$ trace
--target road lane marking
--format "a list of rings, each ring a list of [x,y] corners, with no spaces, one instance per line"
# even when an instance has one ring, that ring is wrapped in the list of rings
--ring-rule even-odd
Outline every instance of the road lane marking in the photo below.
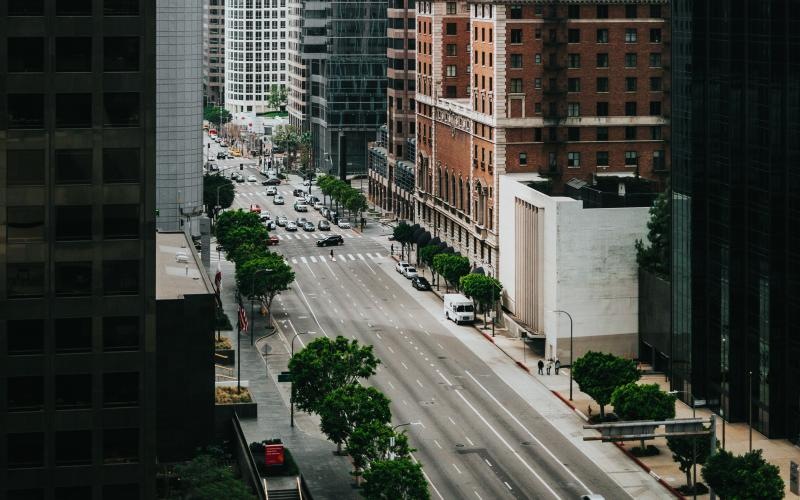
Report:
[[[310,313],[314,319],[314,320],[319,327],[323,334],[327,337],[329,336],[322,326],[312,308],[304,292],[303,293],[302,287],[299,282],[300,281],[295,281],[295,286],[300,293],[307,306]]]
[[[456,425],[455,421],[450,417],[448,415],[448,418],[451,423],[451,424]]]
[[[423,384],[417,379],[416,378],[416,383],[422,388],[424,388]]]
[[[408,369],[407,365],[403,362],[401,361],[402,366],[407,370],[408,370]]]
[[[309,234],[303,234],[303,237],[306,239],[310,239],[308,235]]]
[[[394,354],[394,350],[389,346],[387,346],[387,348],[390,352]]]
[[[312,263],[316,263],[317,261],[315,257],[314,256],[310,256],[311,261]]]
[[[298,262],[299,261],[295,258],[292,258],[291,260],[292,264],[297,264]]]
[[[488,466],[491,467],[492,467],[491,461],[490,463],[488,459],[484,459]]]
[[[406,406],[408,406],[408,404],[406,400],[402,400],[402,403]]]
[[[373,257],[371,253],[366,253],[366,256],[372,259],[376,258],[374,257]]]
[[[509,484],[508,482],[504,481],[504,483],[511,492],[512,488]]]
[[[382,340],[381,336],[379,335],[381,334],[376,333],[377,338],[380,340]]]
[[[351,254],[347,254],[348,258],[352,261],[354,261],[357,259]]]
[[[433,440],[433,441],[436,446],[440,449],[444,449],[442,447],[436,439]]]
[[[452,464],[452,465],[457,472],[458,474],[462,474],[461,470],[459,469],[455,463]]]
[[[363,261],[365,261],[365,259],[363,255],[359,253],[358,255],[357,253],[358,258]]]
[[[424,469],[421,469],[423,475],[439,498],[440,500],[444,500],[444,498],[431,480],[429,476],[427,474]],[[410,453],[409,455],[410,455],[415,464],[419,463],[415,456],[414,455]]]
[[[465,436],[466,439],[469,444],[474,447],[475,445],[473,441],[467,436]]]
[[[389,381],[387,381],[387,382],[391,389],[392,387],[393,391],[395,388],[391,382]]]
[[[550,455],[553,460],[557,463],[576,481],[591,495],[592,494],[591,489],[586,486],[575,474],[575,473],[564,465],[552,452],[549,448],[548,448],[518,420],[516,416],[512,413],[495,398],[467,369],[465,373],[490,397],[495,404],[499,407],[533,439]]]
[[[305,257],[301,257],[301,259],[302,263],[307,264],[307,259]]]
[[[479,500],[483,500],[483,499],[479,494],[477,491],[478,490],[473,490],[475,494]]]

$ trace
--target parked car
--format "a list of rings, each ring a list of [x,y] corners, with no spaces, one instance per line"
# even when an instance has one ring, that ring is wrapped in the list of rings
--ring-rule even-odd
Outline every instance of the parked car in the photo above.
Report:
[[[344,241],[341,235],[332,235],[320,240],[317,240],[316,245],[320,247],[328,246],[332,246],[343,245]]]
[[[323,206],[324,207],[320,208],[320,213],[323,217],[327,217],[329,210],[328,208]]]
[[[340,220],[337,225],[338,225],[339,228],[344,229],[350,229],[351,227],[350,223],[346,221],[342,220]]]
[[[288,221],[285,225],[285,229],[288,231],[297,231],[298,228],[295,222],[291,221]]]
[[[299,200],[294,203],[294,210],[298,212],[307,212],[308,208],[305,203]]]
[[[325,206],[320,202],[315,202],[313,206],[315,210],[320,211]]]
[[[396,271],[402,274],[405,268],[410,266],[410,264],[406,261],[400,260],[402,261],[398,261],[395,267]]]
[[[275,221],[270,220],[266,222],[265,227],[269,230],[274,230],[276,229],[276,225]]]
[[[251,204],[249,210],[252,213],[256,213],[260,214],[262,210],[260,206],[257,204]]]
[[[305,191],[302,189],[295,188],[293,191],[293,196],[298,197],[304,197],[305,195]]]
[[[330,224],[328,221],[324,220],[320,220],[317,226],[317,228],[321,231],[329,231],[330,229]]]
[[[325,215],[326,219],[333,222],[333,221],[337,218],[338,214],[335,210],[328,210],[327,214]]]
[[[243,175],[238,175],[236,178],[236,182],[239,183],[244,183],[245,181],[245,179]]]
[[[415,268],[411,266],[409,266],[404,269],[402,274],[408,279],[411,279],[418,276],[418,274]]]
[[[430,283],[424,277],[417,275],[416,277],[412,278],[411,282],[412,286],[418,290],[426,291],[431,289]]]
[[[266,190],[266,195],[269,196],[274,196],[278,194],[277,192],[277,188],[274,186],[269,186]]]
[[[281,184],[281,180],[276,177],[272,177],[263,181],[262,180],[262,185],[269,186],[276,186]]]
[[[218,151],[220,152],[217,152],[216,159],[221,160],[227,159],[226,158],[226,153],[222,151]]]
[[[303,227],[303,230],[309,232],[313,232],[315,229],[315,227],[313,223],[311,222],[305,222],[302,227]]]
[[[284,216],[279,216],[277,220],[277,225],[280,226],[284,227],[288,221],[288,218]]]
[[[276,235],[270,235],[267,240],[267,245],[271,245],[270,246],[274,245],[278,245],[280,240],[279,239]]]
[[[273,203],[276,205],[284,205],[284,200],[283,196],[279,195],[275,195],[273,199]]]
[[[251,175],[247,177],[247,181],[250,182],[257,182],[257,178],[255,176]]]
[[[260,219],[263,223],[264,222],[271,220],[271,215],[269,211],[264,211],[262,210],[260,214]]]

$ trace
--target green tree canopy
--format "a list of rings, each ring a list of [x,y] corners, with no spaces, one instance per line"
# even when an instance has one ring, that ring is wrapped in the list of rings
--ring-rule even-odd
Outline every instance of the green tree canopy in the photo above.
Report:
[[[236,267],[236,278],[237,286],[242,294],[260,298],[264,301],[268,311],[271,311],[271,305],[276,295],[283,291],[288,290],[289,286],[295,279],[295,274],[290,266],[286,262],[282,256],[271,252],[265,252],[264,254],[245,261]]]
[[[404,457],[415,450],[409,447],[407,435],[403,432],[397,434],[390,425],[374,420],[359,425],[354,428],[347,442],[348,452],[352,458],[356,471],[361,471],[377,460],[387,460],[393,457]]]
[[[678,463],[680,470],[685,473],[687,487],[694,488],[691,475],[692,467],[695,463],[701,464],[706,462],[709,457],[711,451],[710,436],[678,436],[667,438],[667,444],[672,454],[673,460]]]
[[[401,244],[401,254],[401,258],[403,258],[403,252],[405,251],[406,245],[412,244],[413,231],[412,227],[408,223],[402,222],[393,228],[393,236],[395,240]]]
[[[497,280],[483,274],[471,273],[461,277],[459,283],[460,290],[467,296],[476,301],[482,308],[484,315],[484,326],[486,323],[486,314],[497,302],[500,298],[502,289],[501,283]]]
[[[266,253],[266,242],[268,235],[268,231],[262,224],[255,226],[241,226],[232,228],[225,233],[224,240],[221,242],[231,260],[240,265],[244,262],[260,254],[262,248]]]
[[[347,442],[354,428],[373,421],[382,424],[388,423],[391,419],[391,413],[389,408],[390,400],[378,390],[372,387],[365,387],[358,384],[349,384],[334,390],[325,397],[319,411],[321,422],[321,429],[340,450],[343,443]]]
[[[215,225],[215,232],[218,243],[227,249],[228,247],[228,233],[235,228],[246,227],[263,227],[258,214],[252,213],[239,209],[224,212],[220,214]]]
[[[189,462],[176,466],[176,473],[180,480],[181,497],[186,499],[203,500],[215,500],[222,498],[233,500],[248,500],[255,499],[243,482],[235,477],[232,468],[212,453],[202,453]]]
[[[437,245],[429,244],[422,247],[419,251],[419,258],[421,262],[430,267],[432,267],[434,258],[437,254],[441,253],[441,248]]]
[[[276,128],[272,137],[273,144],[283,148],[286,152],[287,168],[291,169],[294,163],[297,151],[301,141],[302,135],[299,129],[292,125],[284,125]]]
[[[440,253],[435,256],[433,262],[433,267],[435,271],[443,276],[449,285],[457,289],[460,282],[461,277],[467,275],[470,271],[470,263],[468,258],[459,255],[448,253]]]
[[[660,420],[671,419],[675,417],[675,395],[667,393],[661,390],[658,384],[638,384],[634,382],[616,388],[612,394],[611,403],[614,407],[614,411],[621,420]],[[640,446],[644,449],[645,444],[643,439]]]
[[[208,208],[210,213],[219,201],[219,206],[223,209],[229,208],[233,201],[235,193],[233,182],[229,179],[219,175],[212,175],[206,174],[203,178],[203,202]]]
[[[765,461],[762,456],[762,450],[757,449],[740,456],[735,456],[730,452],[723,450],[719,450],[706,461],[701,474],[704,479],[721,500],[742,499],[740,500],[759,499],[771,500],[783,498],[785,486],[778,467]]]
[[[647,247],[642,240],[637,240],[635,244],[637,256],[637,262],[639,266],[665,279],[669,279],[670,273],[671,216],[669,201],[670,189],[659,195],[650,210],[650,219],[647,224],[648,230],[647,238],[648,242]]]
[[[204,116],[204,120],[217,124],[221,125],[230,121],[232,117],[230,112],[228,112],[225,108],[216,106],[206,106],[203,112]]]
[[[374,374],[380,361],[373,355],[373,346],[362,346],[355,340],[350,341],[339,335],[335,340],[325,337],[317,338],[290,359],[289,368],[293,376],[292,399],[302,411],[319,413],[324,400],[332,392],[338,388],[355,383],[359,379],[366,378]]]
[[[636,381],[641,377],[634,361],[618,357],[612,354],[590,351],[573,363],[573,376],[581,390],[593,398],[600,407],[601,417],[605,417],[604,406],[610,402],[613,393],[616,388]]]
[[[274,110],[284,110],[287,104],[288,92],[286,86],[282,85],[273,85],[270,90],[269,94],[267,96],[267,102],[270,108]]]
[[[391,460],[379,460],[371,463],[369,469],[365,471],[364,476],[366,481],[362,489],[362,494],[365,500],[428,500],[430,496],[427,483],[422,473],[422,466],[418,463],[413,462],[408,456]]]

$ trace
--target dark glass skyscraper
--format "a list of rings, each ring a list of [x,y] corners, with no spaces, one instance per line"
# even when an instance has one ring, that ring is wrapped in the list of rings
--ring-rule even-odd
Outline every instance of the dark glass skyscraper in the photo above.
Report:
[[[769,436],[800,440],[800,294],[800,34],[800,2],[784,0],[673,0],[672,100],[673,330],[672,386],[686,399],[692,394],[730,421],[747,421],[752,410],[753,427]]]

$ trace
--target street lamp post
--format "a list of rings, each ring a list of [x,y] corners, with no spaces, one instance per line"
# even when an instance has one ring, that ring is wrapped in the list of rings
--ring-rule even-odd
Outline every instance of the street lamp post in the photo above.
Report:
[[[570,358],[569,381],[569,400],[572,401],[573,399],[573,375],[572,371],[574,350],[573,349],[573,319],[570,313],[566,311],[562,310],[555,310],[554,313],[562,313],[567,315],[569,319],[570,323]]]
[[[290,426],[294,428],[294,416],[293,383],[293,377],[291,381],[290,406]],[[293,337],[291,341],[291,358],[294,354],[294,341],[302,334],[306,334],[309,332],[297,332]]]
[[[251,346],[254,342],[254,324],[255,320],[254,315],[254,291],[255,279],[259,273],[267,273],[272,271],[272,269],[262,269],[256,270],[253,274],[251,281],[251,292],[250,296],[251,308],[251,317],[250,332]]]
[[[749,451],[752,451],[752,371],[748,371],[748,413],[749,435]]]
[[[697,471],[696,456],[696,436],[694,436],[692,441],[693,447],[693,486],[693,498],[696,499],[697,497],[696,485],[697,479],[696,475]],[[693,395],[690,391],[682,391],[675,390],[667,392],[670,394],[676,394],[681,393],[690,397],[691,401],[692,415],[693,419],[696,418],[696,414],[695,399]],[[713,453],[713,449],[710,451]]]

